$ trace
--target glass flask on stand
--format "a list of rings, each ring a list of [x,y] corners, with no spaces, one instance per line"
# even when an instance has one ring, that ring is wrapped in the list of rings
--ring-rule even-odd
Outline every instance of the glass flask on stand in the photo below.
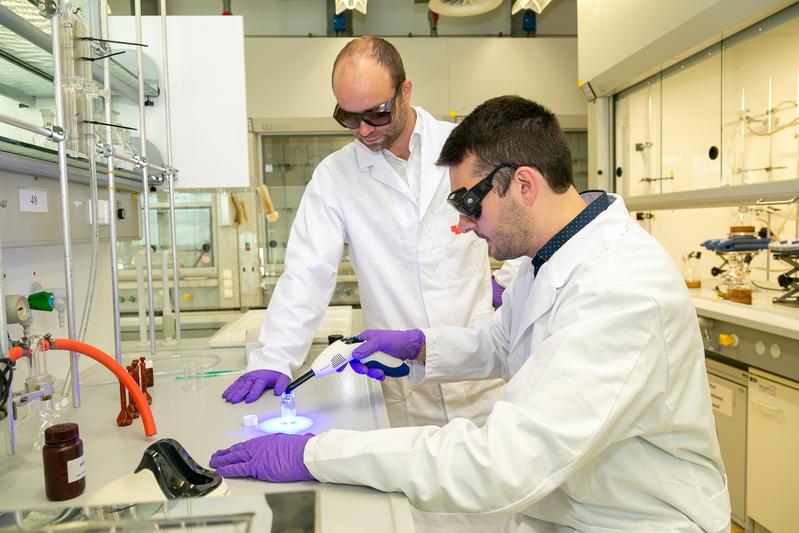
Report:
[[[752,252],[730,252],[722,255],[727,263],[727,269],[723,272],[718,289],[718,293],[721,298],[731,301],[746,304],[752,304],[752,285],[749,276],[749,269],[752,258]]]

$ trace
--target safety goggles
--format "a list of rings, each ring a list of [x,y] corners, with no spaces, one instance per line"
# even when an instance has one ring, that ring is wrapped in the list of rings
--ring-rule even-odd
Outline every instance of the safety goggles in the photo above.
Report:
[[[469,189],[462,187],[450,193],[447,199],[448,203],[457,210],[460,214],[476,221],[482,215],[481,203],[483,200],[492,189],[494,176],[502,169],[507,168],[518,169],[519,165],[504,163],[495,167],[485,178]]]
[[[371,109],[360,113],[346,111],[337,104],[334,110],[333,117],[341,126],[350,129],[356,129],[360,127],[360,123],[364,122],[369,125],[376,127],[384,126],[389,124],[394,120],[395,110],[394,104],[400,88],[400,84],[392,97],[382,104]]]

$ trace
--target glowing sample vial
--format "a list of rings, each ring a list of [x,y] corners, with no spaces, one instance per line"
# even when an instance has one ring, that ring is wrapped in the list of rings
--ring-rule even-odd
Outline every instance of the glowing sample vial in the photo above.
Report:
[[[313,423],[312,419],[302,416],[296,416],[296,405],[293,392],[283,393],[280,405],[280,416],[268,419],[258,424],[258,428],[265,433],[275,433],[294,434],[309,428]]]
[[[280,403],[281,418],[285,419],[290,418],[294,418],[296,415],[296,404],[293,391],[289,391],[282,394],[281,405]]]

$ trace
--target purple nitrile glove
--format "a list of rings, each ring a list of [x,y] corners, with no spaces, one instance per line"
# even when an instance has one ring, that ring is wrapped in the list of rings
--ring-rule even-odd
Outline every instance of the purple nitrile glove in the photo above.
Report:
[[[382,369],[369,367],[357,360],[379,351],[391,356],[405,361],[416,359],[419,355],[426,341],[425,337],[422,331],[418,329],[400,331],[390,330],[366,330],[356,336],[365,341],[352,352],[353,359],[350,363],[351,368],[357,373],[382,381],[386,377]]]
[[[247,403],[252,403],[258,399],[266,389],[273,388],[275,396],[280,396],[286,389],[291,380],[289,377],[279,372],[270,370],[254,370],[246,373],[240,376],[223,392],[222,396],[227,402],[235,404],[239,403],[243,400]]]
[[[505,289],[506,288],[498,283],[493,275],[491,276],[492,283],[492,305],[496,311],[502,304],[502,295]]]
[[[253,478],[263,481],[274,482],[311,481],[316,480],[306,467],[303,458],[306,444],[314,435],[309,433],[304,435],[296,435],[276,433],[266,435],[235,444],[229,448],[217,451],[212,455],[209,465],[225,478]]]

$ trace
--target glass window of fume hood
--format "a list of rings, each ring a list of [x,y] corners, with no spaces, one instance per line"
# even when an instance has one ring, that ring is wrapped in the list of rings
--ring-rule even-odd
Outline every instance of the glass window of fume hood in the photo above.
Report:
[[[746,186],[797,179],[799,155],[799,78],[797,71],[796,51],[799,47],[799,4],[794,4],[758,22],[614,95],[615,163],[616,191],[629,198],[667,193],[706,190],[705,197],[719,196],[737,186]],[[760,198],[761,192],[750,187],[752,203]],[[680,203],[690,195],[672,196]]]
[[[328,155],[352,142],[353,138],[351,134],[345,132],[340,134],[334,133],[270,135],[261,135],[261,167],[262,179],[269,189],[274,208],[280,215],[276,222],[266,223],[265,236],[266,263],[281,264],[285,261],[285,249],[292,223],[306,185],[310,180],[317,165]]]
[[[181,268],[209,268],[215,266],[214,247],[213,209],[214,193],[175,193],[175,219],[178,261]],[[151,194],[150,219],[151,245],[154,250],[153,257],[153,265],[161,265],[161,251],[171,249],[169,222],[168,197],[166,193]],[[142,238],[138,241],[120,242],[118,246],[118,258],[121,268],[135,268],[134,257],[144,245],[143,217],[140,217],[141,231]]]
[[[316,166],[328,155],[352,142],[353,138],[349,133],[337,134],[333,133],[323,134],[273,134],[261,136],[261,145],[262,181],[268,186],[273,203],[280,216],[278,221],[266,224],[265,235],[265,262],[283,264],[285,257],[285,249],[292,223],[306,185],[310,179]],[[566,136],[570,146],[575,184],[578,190],[586,190],[588,186],[587,143],[587,131],[567,131]],[[343,261],[347,261],[347,248],[345,247]]]

